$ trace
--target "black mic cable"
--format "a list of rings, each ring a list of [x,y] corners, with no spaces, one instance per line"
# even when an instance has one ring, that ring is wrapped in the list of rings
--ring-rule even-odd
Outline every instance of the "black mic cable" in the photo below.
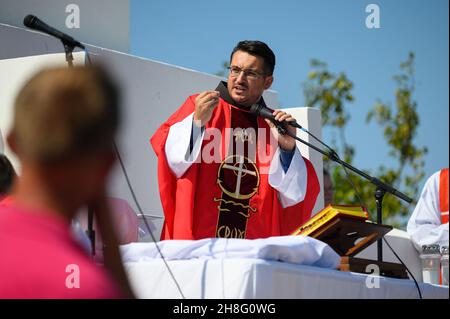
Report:
[[[413,280],[418,291],[419,298],[423,300],[421,291],[417,281],[412,273],[395,251],[383,235],[383,239],[389,248],[395,256],[405,268]],[[319,139],[313,134],[307,130],[302,127],[298,124],[301,128],[301,130],[305,132],[312,137],[317,141],[328,149],[330,158],[336,157],[335,158],[340,160],[340,158],[336,151],[325,143]],[[341,161],[338,161],[344,170],[346,177],[352,186],[359,201],[361,206],[366,209],[368,208],[360,196],[356,186],[353,182],[347,169],[344,165],[342,165]]]
[[[384,236],[382,238],[392,252],[395,256],[405,268],[413,280],[416,287],[418,291],[419,298],[423,300],[421,291],[417,281],[412,273],[403,261],[398,255],[392,247]],[[368,208],[360,196],[356,186],[353,182],[349,173],[346,167],[342,165],[341,161],[338,161],[344,170],[346,177],[352,186],[359,201],[361,206],[365,209]],[[312,137],[317,141],[324,146],[330,151],[330,155],[340,160],[339,156],[335,150],[316,137],[306,129],[302,128],[302,130]]]
[[[124,164],[120,155],[119,151],[115,142],[114,141],[113,145],[120,164],[120,166],[124,174],[128,187],[141,216],[142,216],[147,229],[149,232],[157,250],[166,267],[178,290],[183,299],[187,299],[186,298],[181,289],[181,288],[165,258],[152,231],[148,224],[144,213],[138,201],[135,193],[132,186]]]
[[[126,182],[135,204],[138,209],[139,213],[143,218],[144,223],[147,229],[164,264],[177,288],[178,291],[182,297],[182,299],[186,299],[186,298],[182,291],[180,286],[173,273],[165,257],[162,252],[154,235],[147,221],[144,213],[135,193],[133,188],[125,166],[116,143],[117,142],[113,141],[113,147],[119,162],[120,166],[125,178]],[[85,47],[85,52],[87,57],[88,65],[93,64],[89,56],[88,50]]]
[[[390,249],[392,252],[401,263],[406,269],[409,274],[413,280],[418,291],[419,297],[419,299],[423,299],[421,291],[417,281],[412,273],[406,265],[396,253],[387,240],[383,235],[383,239],[386,244]]]
[[[352,186],[359,201],[361,206],[365,209],[367,209],[367,207],[360,196],[356,186],[353,182],[347,169],[342,163],[342,161],[336,151],[299,124],[296,120],[291,122],[287,121],[279,122],[281,121],[276,121],[272,113],[274,111],[270,109],[258,104],[254,104],[251,108],[251,112],[255,114],[271,120],[277,127],[278,131],[282,134],[286,134],[287,130],[286,125],[291,125],[301,130],[309,135],[318,142],[322,145],[328,149],[327,156],[331,159],[337,159],[339,164],[341,165],[344,170],[346,177]],[[383,236],[383,239],[392,252],[395,256],[405,268],[413,280],[417,289],[419,294],[419,298],[422,299],[422,294],[419,286],[417,281],[412,273],[406,265]]]

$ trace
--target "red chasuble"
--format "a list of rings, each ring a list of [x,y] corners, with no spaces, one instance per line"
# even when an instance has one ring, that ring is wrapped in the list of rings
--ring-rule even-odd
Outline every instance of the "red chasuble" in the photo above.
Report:
[[[318,179],[312,164],[304,158],[307,170],[307,192],[303,201],[293,206],[283,208],[278,198],[278,192],[270,186],[268,179],[270,161],[261,161],[258,155],[262,153],[248,151],[247,146],[252,143],[265,144],[256,146],[265,150],[267,154],[273,154],[274,150],[269,141],[270,128],[262,118],[257,118],[240,107],[234,106],[223,81],[217,89],[221,94],[218,105],[213,112],[211,120],[207,123],[199,160],[195,161],[178,180],[171,170],[166,159],[165,146],[170,127],[174,124],[181,121],[194,112],[196,95],[190,96],[184,103],[156,132],[150,140],[158,159],[158,181],[161,200],[165,216],[165,220],[160,240],[173,239],[199,239],[213,237],[254,239],[275,236],[288,235],[309,218],[320,190]],[[266,138],[260,140],[255,134],[265,133]],[[243,143],[244,148],[238,147],[230,140]],[[213,138],[220,151],[211,146]],[[212,159],[205,154],[212,154]]]

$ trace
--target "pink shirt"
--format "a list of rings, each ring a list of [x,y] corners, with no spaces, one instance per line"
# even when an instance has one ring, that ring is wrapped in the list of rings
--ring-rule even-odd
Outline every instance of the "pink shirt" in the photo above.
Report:
[[[82,298],[118,298],[122,296],[118,288],[105,269],[95,264],[72,237],[69,223],[63,217],[43,211],[31,211],[15,203],[0,203],[0,298]]]

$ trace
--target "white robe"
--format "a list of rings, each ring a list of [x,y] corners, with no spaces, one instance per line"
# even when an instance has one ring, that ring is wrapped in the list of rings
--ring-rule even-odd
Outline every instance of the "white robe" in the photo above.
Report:
[[[196,125],[192,125],[193,117],[193,112],[183,120],[174,124],[170,128],[165,147],[165,152],[169,167],[178,179],[185,173],[200,154],[202,141],[204,137],[204,133]],[[285,173],[282,166],[278,147],[275,153],[272,161],[269,170],[269,184],[278,191],[280,202],[283,208],[295,205],[301,202],[305,198],[307,186],[307,170],[305,162],[296,146],[295,151],[288,169]],[[193,135],[193,149],[190,157],[186,161],[186,154],[189,154],[191,131]]]
[[[410,235],[416,249],[420,251],[422,250],[422,245],[438,244],[441,246],[448,246],[449,242],[449,227],[448,223],[444,224],[441,223],[441,217],[439,197],[440,171],[432,175],[425,184],[418,202],[408,222],[407,229],[408,234]]]

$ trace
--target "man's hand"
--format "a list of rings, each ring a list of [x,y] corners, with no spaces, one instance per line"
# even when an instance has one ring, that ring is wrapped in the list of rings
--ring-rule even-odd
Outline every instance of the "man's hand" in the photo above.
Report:
[[[213,111],[218,104],[219,100],[220,93],[217,91],[205,91],[200,94],[196,97],[195,102],[194,122],[198,127],[202,127],[211,119]]]
[[[269,119],[265,119],[278,141],[279,147],[286,151],[291,151],[295,149],[296,143],[295,139],[287,135],[283,135],[279,133],[276,127]],[[295,119],[289,114],[283,111],[279,110],[274,110],[273,114],[276,120],[281,122],[284,121],[295,121]],[[288,124],[287,126],[288,131],[295,135],[296,133],[296,128]]]
[[[104,263],[111,273],[121,290],[125,298],[135,298],[134,294],[132,290],[123,264],[118,246],[119,246],[116,234],[115,233],[112,222],[112,216],[104,190],[101,194],[91,205],[94,210],[95,217],[98,223],[99,229],[104,245]]]

